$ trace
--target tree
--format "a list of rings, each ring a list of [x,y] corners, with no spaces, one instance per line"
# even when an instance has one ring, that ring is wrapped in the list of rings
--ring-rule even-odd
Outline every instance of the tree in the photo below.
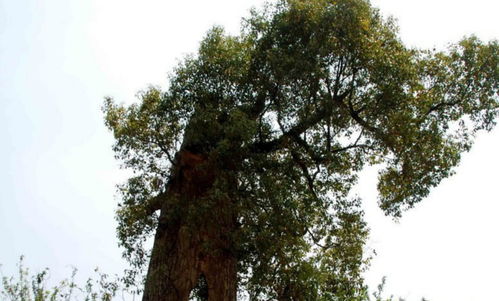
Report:
[[[131,276],[135,276],[149,262],[142,300],[187,300],[197,284],[198,299],[235,301],[238,291],[243,291],[253,300],[359,300],[367,298],[361,274],[368,263],[363,248],[368,232],[358,200],[349,194],[360,170],[368,164],[380,166],[378,187],[380,207],[389,215],[397,217],[428,195],[430,189],[452,173],[462,153],[470,149],[475,133],[480,130],[490,130],[498,113],[499,47],[495,41],[484,44],[475,37],[466,38],[444,52],[410,49],[401,44],[394,21],[385,19],[366,0],[282,0],[250,15],[238,36],[230,36],[217,26],[208,32],[195,56],[187,57],[172,73],[167,91],[152,87],[139,94],[140,103],[125,107],[107,98],[104,107],[106,125],[114,132],[116,157],[135,173],[120,189],[122,200],[117,214],[119,239],[132,266]],[[145,246],[153,234],[154,244],[150,253]]]

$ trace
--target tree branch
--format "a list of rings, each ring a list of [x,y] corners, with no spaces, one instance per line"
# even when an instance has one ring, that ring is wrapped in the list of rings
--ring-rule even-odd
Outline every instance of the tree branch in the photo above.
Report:
[[[307,130],[318,123],[323,120],[331,114],[327,107],[323,106],[308,117],[303,119],[287,131],[282,133],[279,137],[269,141],[261,142],[257,142],[249,146],[250,151],[254,153],[269,153],[281,149],[285,146],[287,142],[290,138],[298,136],[302,134]],[[343,99],[347,97],[352,90],[348,90],[343,93],[335,97],[336,102],[340,102],[343,103]]]
[[[167,194],[167,188],[165,191],[161,192],[157,195],[148,200],[145,205],[145,212],[147,216],[151,215],[158,210],[160,210],[166,198]]]

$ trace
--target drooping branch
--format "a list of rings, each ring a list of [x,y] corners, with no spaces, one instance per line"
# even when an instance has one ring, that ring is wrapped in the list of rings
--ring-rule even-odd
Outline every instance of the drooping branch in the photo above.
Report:
[[[291,154],[295,162],[300,168],[307,182],[307,185],[310,191],[316,200],[318,197],[315,191],[314,178],[310,174],[308,170],[308,168],[306,164],[300,156],[296,151],[291,151]]]
[[[362,127],[362,129],[372,133],[376,138],[382,141],[394,152],[395,148],[388,135],[386,134],[380,129],[370,124],[364,119],[359,115],[360,111],[364,109],[359,110],[355,110],[352,103],[351,99],[348,99],[346,103],[343,101],[347,98],[345,97],[342,99],[335,97],[335,96],[330,89],[328,83],[328,88],[332,98],[333,102],[337,103],[339,107],[348,112],[348,113],[353,120]]]

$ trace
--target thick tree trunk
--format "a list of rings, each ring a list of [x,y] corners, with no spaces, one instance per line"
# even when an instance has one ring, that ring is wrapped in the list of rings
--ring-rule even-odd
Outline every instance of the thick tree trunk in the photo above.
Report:
[[[199,276],[198,251],[199,246],[185,227],[177,225],[173,225],[169,227],[159,226],[156,235],[150,261],[143,297],[143,301],[187,301],[192,288],[194,287]]]
[[[206,279],[208,286],[208,301],[235,301],[237,296],[237,261],[234,256],[226,255],[224,256],[212,257],[201,264],[201,267]]]
[[[230,200],[217,200],[209,205],[207,210],[201,210],[202,215],[192,219],[191,211],[196,209],[205,200],[217,177],[216,170],[203,156],[193,154],[187,151],[182,151],[179,155],[178,164],[175,168],[168,192],[170,199],[166,201],[162,208],[151,256],[143,297],[143,301],[187,301],[191,291],[196,285],[201,273],[205,276],[208,287],[208,301],[236,301],[237,287],[237,259],[231,251],[231,235],[235,229],[235,221],[230,208]]]

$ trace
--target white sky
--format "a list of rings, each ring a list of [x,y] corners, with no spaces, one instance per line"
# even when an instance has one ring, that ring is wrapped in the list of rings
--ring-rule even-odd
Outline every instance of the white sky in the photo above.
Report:
[[[115,235],[114,210],[116,206],[114,186],[125,178],[111,152],[112,138],[103,125],[100,108],[104,96],[110,95],[119,101],[132,102],[137,91],[151,84],[164,86],[167,74],[184,55],[195,51],[204,33],[214,24],[224,25],[230,32],[237,32],[241,20],[251,6],[260,6],[261,0],[232,1],[226,0],[199,1],[132,0],[0,0],[0,262],[5,275],[13,274],[18,256],[25,253],[27,265],[36,270],[46,266],[52,268],[52,279],[69,276],[71,264],[80,269],[82,279],[96,266],[107,272],[120,272],[123,266]],[[495,218],[499,211],[497,182],[499,135],[498,130],[480,135],[472,151],[464,156],[456,175],[444,181],[426,200],[409,212],[397,223],[383,216],[376,207],[375,170],[367,170],[361,179],[359,192],[366,204],[366,214],[372,229],[370,247],[376,249],[377,254],[367,275],[368,283],[374,287],[385,274],[388,278],[387,292],[411,300],[418,300],[423,296],[432,300],[490,300],[498,298],[496,291],[499,267],[499,219]],[[403,40],[412,46],[439,48],[466,35],[474,33],[485,40],[499,37],[499,2],[493,0],[457,1],[446,0],[438,1],[378,0],[372,2],[386,14],[398,18]]]

